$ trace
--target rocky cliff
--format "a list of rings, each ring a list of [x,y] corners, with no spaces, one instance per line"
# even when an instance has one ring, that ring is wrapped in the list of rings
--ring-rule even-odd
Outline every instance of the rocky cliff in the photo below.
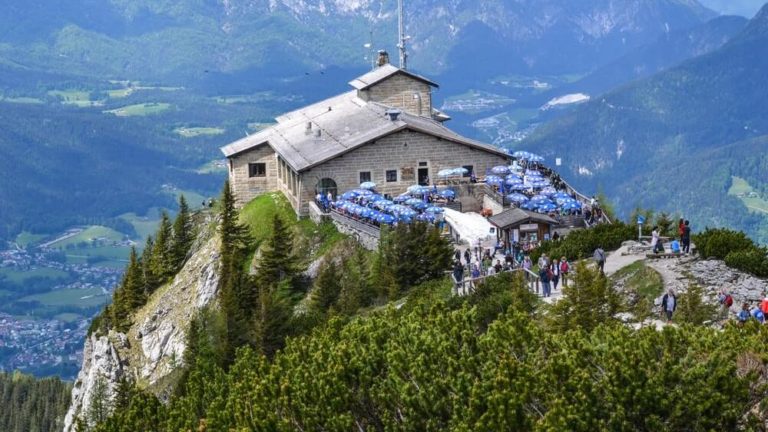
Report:
[[[212,303],[215,297],[219,278],[218,268],[219,241],[211,215],[202,215],[201,231],[184,266],[171,282],[156,290],[146,304],[134,315],[133,324],[127,333],[111,331],[107,334],[91,334],[85,342],[82,367],[74,384],[71,405],[66,416],[64,432],[71,431],[76,418],[84,416],[96,392],[103,389],[109,398],[114,397],[114,391],[120,379],[124,377],[129,378],[143,388],[149,389],[163,400],[167,398],[174,382],[174,373],[182,363],[189,323],[199,309]]]

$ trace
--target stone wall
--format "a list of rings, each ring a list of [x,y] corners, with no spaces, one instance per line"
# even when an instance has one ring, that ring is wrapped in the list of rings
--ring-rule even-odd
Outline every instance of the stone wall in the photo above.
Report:
[[[363,100],[379,102],[419,116],[431,117],[432,104],[431,101],[431,87],[425,83],[402,74],[397,74],[363,91],[359,91],[359,95]]]
[[[238,205],[243,205],[260,195],[267,192],[271,192],[278,189],[278,178],[277,159],[274,151],[268,144],[263,144],[254,149],[245,152],[230,159],[230,180]],[[249,177],[249,163],[266,163],[266,176],[262,177]]]
[[[378,185],[377,190],[381,193],[387,193],[394,196],[404,192],[407,187],[417,183],[418,168],[428,169],[430,178],[434,180],[439,170],[472,164],[476,172],[482,173],[494,166],[509,163],[505,157],[421,133],[405,130],[388,136],[366,145],[344,155],[331,160],[302,174],[302,184],[301,199],[304,204],[301,213],[306,214],[308,210],[305,204],[316,195],[315,187],[322,178],[331,178],[336,182],[339,193],[359,187],[361,172],[370,172],[372,181]],[[385,176],[387,170],[397,170],[397,182],[387,182]],[[421,168],[420,163],[425,163]]]
[[[378,249],[380,237],[380,231],[379,229],[333,212],[330,215],[331,219],[339,232],[350,236],[356,239],[360,244],[360,245],[369,250],[374,251]]]

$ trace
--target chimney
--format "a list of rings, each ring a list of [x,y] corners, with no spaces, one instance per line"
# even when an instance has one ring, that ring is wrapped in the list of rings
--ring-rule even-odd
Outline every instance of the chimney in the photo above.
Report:
[[[381,67],[387,64],[389,64],[389,56],[386,50],[380,50],[379,49],[378,54],[377,66]]]
[[[318,127],[319,128],[315,129],[315,136],[316,138],[320,138],[321,136],[321,129]]]
[[[311,133],[312,131],[312,122],[307,122],[306,125],[305,134],[307,135]]]
[[[401,111],[397,109],[389,109],[385,112],[386,116],[387,114],[392,122],[397,121],[399,116],[401,113]]]

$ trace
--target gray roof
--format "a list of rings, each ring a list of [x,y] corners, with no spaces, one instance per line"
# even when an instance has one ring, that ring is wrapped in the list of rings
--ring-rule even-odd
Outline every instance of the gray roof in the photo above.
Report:
[[[375,102],[366,102],[359,98],[354,90],[282,115],[276,119],[278,123],[264,130],[223,147],[222,151],[228,158],[264,144],[269,144],[295,171],[304,171],[353,150],[370,142],[396,132],[407,129],[438,137],[502,156],[508,156],[504,151],[493,146],[466,138],[450,130],[437,121],[403,112],[394,122],[384,113],[391,107]],[[319,129],[320,137],[315,135]],[[310,123],[312,130],[307,130]]]
[[[513,225],[517,225],[530,222],[545,223],[555,225],[557,221],[546,215],[528,211],[517,208],[513,208],[488,218],[489,222],[494,225],[500,228],[505,228]]]
[[[439,87],[439,85],[422,76],[418,75],[396,67],[390,64],[385,64],[349,82],[351,86],[358,90],[363,90],[396,74],[403,74],[432,86]]]

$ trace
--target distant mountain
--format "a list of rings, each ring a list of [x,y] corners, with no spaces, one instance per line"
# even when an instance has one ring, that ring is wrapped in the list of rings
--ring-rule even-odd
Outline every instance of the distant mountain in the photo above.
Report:
[[[643,46],[600,68],[574,83],[557,88],[554,93],[542,95],[547,99],[559,94],[580,92],[592,95],[598,95],[631,81],[648,77],[691,58],[705,54],[720,48],[734,36],[742,31],[749,20],[738,16],[721,16],[689,29],[667,33],[654,42]]]
[[[542,128],[522,145],[528,148],[535,148],[549,156],[562,158],[566,176],[582,187],[601,185],[625,212],[637,204],[676,211],[696,217],[698,226],[709,224],[729,225],[746,229],[753,235],[768,240],[768,224],[760,211],[749,213],[747,207],[735,197],[727,195],[733,175],[744,178],[754,187],[766,192],[764,185],[768,184],[768,139],[768,88],[763,84],[768,71],[768,5],[749,23],[744,30],[718,50],[686,62],[680,66],[628,85],[581,106],[569,115]]]
[[[320,69],[330,66],[365,66],[370,52],[363,47],[373,32],[373,46],[395,50],[396,8],[395,0],[230,0],[222,2],[204,2],[189,0],[80,0],[69,2],[42,0],[34,2],[11,2],[0,16],[0,56],[36,69],[52,69],[91,76],[163,79],[200,79],[206,71],[233,72],[250,69],[265,73]],[[469,63],[477,75],[532,71],[563,74],[594,69],[666,33],[695,26],[716,15],[693,0],[596,0],[582,3],[569,0],[518,0],[455,1],[407,0],[407,27],[411,40],[412,66],[431,73],[457,68],[463,71]]]
[[[699,0],[703,5],[722,14],[739,15],[749,18],[753,17],[762,6],[766,3],[765,0]]]

